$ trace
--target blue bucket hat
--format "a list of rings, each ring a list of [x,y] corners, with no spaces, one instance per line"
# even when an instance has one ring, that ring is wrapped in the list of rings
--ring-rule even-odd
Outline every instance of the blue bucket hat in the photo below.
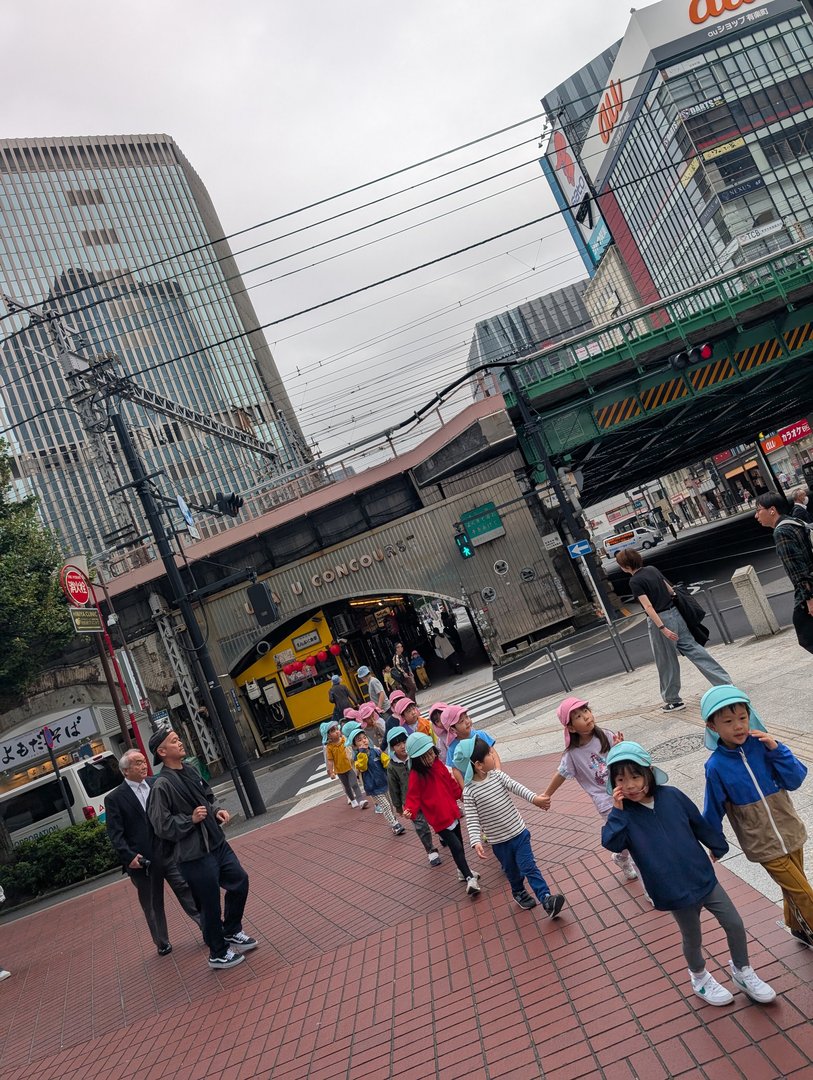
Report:
[[[453,765],[463,774],[464,780],[464,784],[470,784],[473,780],[473,766],[471,760],[471,756],[473,752],[476,741],[476,737],[471,737],[464,740],[458,741],[453,757]]]
[[[398,738],[408,738],[409,733],[402,726],[397,726],[392,728],[387,732],[386,739],[387,746],[391,746],[393,741]]]
[[[433,739],[430,736],[420,732],[415,732],[408,736],[406,745],[407,753],[410,758],[419,758],[434,747]]]
[[[356,673],[358,679],[363,679],[367,677],[371,674],[370,668],[366,666],[360,666]]]
[[[338,728],[339,726],[338,722],[334,720],[332,720],[321,723],[319,729],[320,731],[322,744],[326,745],[329,733],[332,728]]]
[[[344,724],[342,728],[342,734],[346,741],[348,746],[352,746],[354,736],[364,730],[358,722],[359,721],[352,720]]]
[[[651,768],[657,785],[665,785],[668,781],[668,775],[658,767],[653,765],[651,755],[640,744],[630,741],[622,741],[611,748],[606,758],[606,764],[608,768],[608,775],[606,785],[607,794],[613,795],[613,785],[610,778],[609,767],[614,763],[622,761],[629,761],[641,766]]]
[[[751,705],[750,699],[747,694],[732,685],[721,685],[713,687],[704,693],[700,705],[702,718],[706,723],[717,710],[733,704],[744,703],[749,710],[749,729],[765,732],[766,728],[758,715]],[[713,750],[717,748],[719,737],[717,732],[706,726],[704,739],[705,745],[708,749]]]

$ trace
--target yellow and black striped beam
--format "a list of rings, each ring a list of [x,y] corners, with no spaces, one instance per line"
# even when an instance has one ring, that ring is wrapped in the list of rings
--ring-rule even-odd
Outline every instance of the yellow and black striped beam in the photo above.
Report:
[[[813,323],[806,323],[786,332],[783,336],[788,350],[792,352],[800,348],[810,340],[813,336]]]
[[[764,364],[776,359],[783,355],[783,351],[780,341],[776,338],[771,338],[739,352],[734,355],[734,360],[740,372],[749,372]]]
[[[640,401],[647,412],[653,411],[674,401],[688,396],[689,392],[683,377],[677,376],[670,380],[655,385],[648,388],[640,393]]]
[[[693,388],[697,392],[726,381],[734,377],[736,370],[729,357],[724,357],[697,368],[692,369],[688,375],[689,380]]]
[[[638,397],[634,395],[609,404],[599,409],[595,410],[594,415],[597,426],[602,430],[606,430],[635,418],[643,412]]]

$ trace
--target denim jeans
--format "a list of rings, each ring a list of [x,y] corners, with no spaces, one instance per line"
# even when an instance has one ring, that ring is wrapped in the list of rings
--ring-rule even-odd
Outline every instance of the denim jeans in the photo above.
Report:
[[[188,884],[200,910],[203,935],[213,957],[222,957],[229,948],[224,935],[232,935],[242,930],[242,918],[249,890],[249,877],[228,844],[224,841],[202,858],[177,863],[181,873]],[[226,892],[222,919],[220,893],[221,888]]]
[[[532,851],[529,830],[526,828],[516,836],[506,841],[492,844],[493,851],[510,883],[512,894],[516,896],[524,891],[524,883],[525,879],[541,903],[550,893],[550,888],[539,870]]]

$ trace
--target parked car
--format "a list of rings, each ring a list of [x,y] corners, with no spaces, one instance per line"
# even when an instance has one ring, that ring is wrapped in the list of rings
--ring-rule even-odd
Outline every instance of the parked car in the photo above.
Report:
[[[608,558],[613,558],[617,552],[626,548],[633,548],[637,550],[647,550],[654,547],[663,540],[663,536],[653,528],[635,527],[606,538],[603,542],[605,551]]]

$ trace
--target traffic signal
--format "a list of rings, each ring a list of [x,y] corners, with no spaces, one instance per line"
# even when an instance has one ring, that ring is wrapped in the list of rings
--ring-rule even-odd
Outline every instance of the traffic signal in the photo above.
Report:
[[[244,500],[234,492],[227,495],[217,491],[215,498],[216,507],[221,514],[229,516],[236,517],[239,513],[244,504]]]
[[[467,559],[473,557],[475,553],[468,533],[464,530],[455,533],[455,540],[462,558]]]
[[[669,357],[669,364],[676,371],[681,372],[691,365],[711,360],[713,356],[713,345],[709,342],[705,342],[691,346],[687,345],[683,350]]]

